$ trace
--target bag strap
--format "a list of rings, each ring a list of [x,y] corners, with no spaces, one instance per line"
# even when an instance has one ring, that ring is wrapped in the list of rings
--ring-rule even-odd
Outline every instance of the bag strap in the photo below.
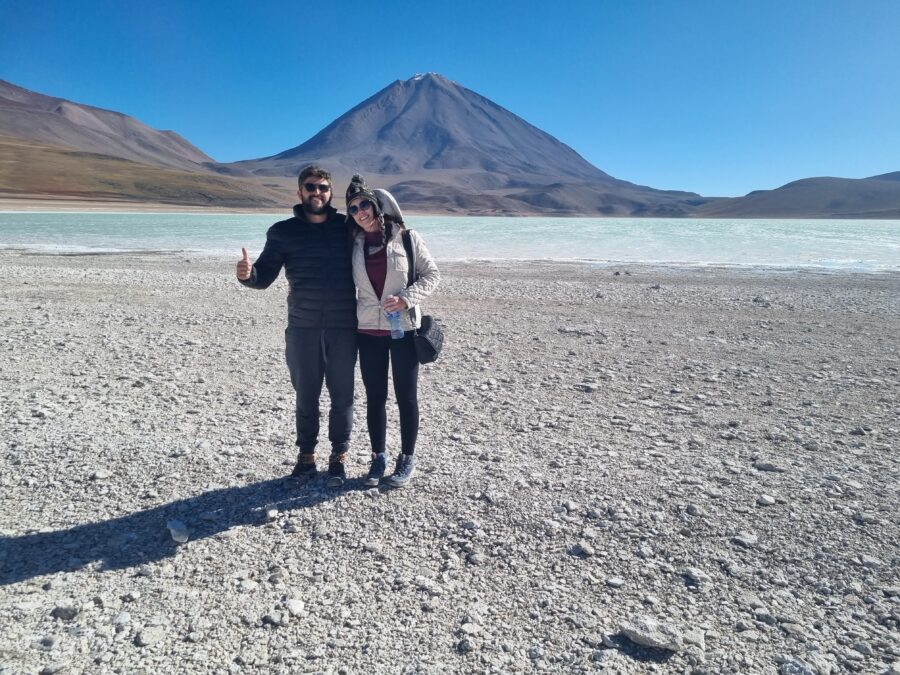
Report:
[[[401,237],[408,261],[407,287],[412,286],[419,275],[415,272],[415,256],[411,238],[411,230],[405,229],[401,232]],[[416,324],[416,314],[414,308],[409,308],[408,313],[414,327]]]
[[[402,240],[406,255],[409,262],[408,269],[408,280],[407,287],[413,285],[418,276],[415,272],[415,256],[413,246],[412,246],[410,230],[404,229],[402,232]]]

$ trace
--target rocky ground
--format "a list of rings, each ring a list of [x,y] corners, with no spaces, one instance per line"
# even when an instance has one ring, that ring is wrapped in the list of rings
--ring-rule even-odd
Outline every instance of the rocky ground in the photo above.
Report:
[[[358,482],[368,463],[361,384],[348,485],[330,492],[321,480],[298,490],[281,481],[293,465],[293,397],[283,360],[284,284],[260,293],[242,288],[233,279],[233,263],[171,256],[45,256],[5,253],[0,313],[0,673],[452,672],[779,673],[900,673],[900,415],[900,276],[596,267],[539,264],[443,265],[444,281],[428,308],[447,325],[447,346],[440,361],[421,370],[422,425],[415,482],[403,490],[365,489]],[[394,411],[389,446],[399,445]]]

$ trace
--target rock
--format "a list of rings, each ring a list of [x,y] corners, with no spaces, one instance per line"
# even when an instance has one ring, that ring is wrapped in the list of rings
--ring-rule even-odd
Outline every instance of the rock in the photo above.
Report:
[[[288,621],[287,614],[277,611],[271,611],[263,616],[261,620],[263,625],[269,625],[277,627],[280,626],[287,625]]]
[[[874,514],[862,512],[856,512],[853,516],[853,520],[862,525],[878,524],[878,518]]]
[[[631,641],[641,646],[677,652],[683,648],[683,638],[680,632],[669,624],[660,622],[650,617],[634,617],[628,621],[620,623],[619,628],[620,632]]]
[[[168,521],[166,525],[167,528],[173,541],[177,543],[187,543],[189,536],[187,527],[182,521],[172,519]]]
[[[468,638],[464,638],[457,643],[456,648],[459,653],[464,654],[468,653],[474,650],[474,646],[472,642]]]
[[[80,608],[70,605],[56,606],[51,612],[51,616],[66,621],[71,621],[79,614]]]
[[[688,583],[690,585],[699,586],[710,582],[710,577],[703,571],[698,568],[693,567],[689,567],[682,570],[682,575]]]
[[[306,615],[304,601],[297,599],[289,599],[284,602],[284,605],[290,615],[296,617]]]
[[[786,471],[786,468],[780,465],[770,461],[756,460],[753,465],[756,470],[763,472],[774,472],[781,473]]]
[[[700,505],[694,504],[689,504],[686,509],[687,513],[692,516],[699,517],[705,516],[704,511]]]
[[[732,537],[731,541],[736,544],[746,548],[754,548],[758,543],[758,536],[754,534],[745,532],[742,532]]]
[[[131,617],[130,613],[126,611],[122,611],[117,614],[114,618],[112,623],[116,626],[124,626],[131,622]]]
[[[467,555],[466,560],[470,565],[476,566],[481,565],[485,563],[487,558],[483,553],[477,552],[472,552]]]
[[[165,636],[165,628],[162,626],[153,626],[142,629],[136,636],[134,642],[137,646],[144,647],[153,645],[161,641]]]
[[[57,673],[61,673],[65,671],[69,668],[69,664],[64,662],[55,662],[46,666],[39,671],[40,675],[56,675]],[[13,671],[8,671],[11,673]]]
[[[595,550],[591,544],[585,540],[581,540],[569,550],[572,555],[583,557],[590,557],[595,555]]]
[[[625,585],[625,580],[621,578],[617,577],[611,577],[606,579],[606,585],[612,588],[616,589],[620,588]]]
[[[765,494],[761,494],[757,497],[756,504],[762,506],[770,506],[775,504],[776,502],[775,498],[769,495]]]

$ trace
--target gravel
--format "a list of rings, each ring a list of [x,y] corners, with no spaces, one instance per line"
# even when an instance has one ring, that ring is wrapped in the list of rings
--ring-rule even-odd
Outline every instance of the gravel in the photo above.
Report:
[[[358,380],[355,426],[346,486],[330,491],[320,478],[300,488],[283,481],[293,465],[293,394],[283,361],[284,281],[263,293],[242,288],[233,280],[233,262],[181,255],[46,256],[6,251],[0,324],[0,673],[74,672],[563,672],[793,673],[896,672],[900,658],[900,416],[900,276],[516,263],[447,263],[441,288],[426,308],[447,326],[446,353],[420,373],[421,428],[416,477],[403,491],[362,487],[368,460],[363,389]],[[388,448],[397,453],[399,425],[390,402]]]

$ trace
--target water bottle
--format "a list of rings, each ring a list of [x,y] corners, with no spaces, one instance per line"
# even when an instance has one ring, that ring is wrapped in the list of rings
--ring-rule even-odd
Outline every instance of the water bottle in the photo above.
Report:
[[[402,339],[404,336],[404,332],[401,323],[401,314],[398,310],[394,312],[384,312],[390,324],[391,337],[394,339]]]

